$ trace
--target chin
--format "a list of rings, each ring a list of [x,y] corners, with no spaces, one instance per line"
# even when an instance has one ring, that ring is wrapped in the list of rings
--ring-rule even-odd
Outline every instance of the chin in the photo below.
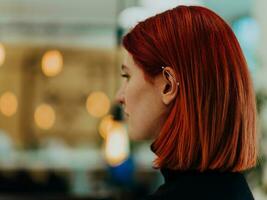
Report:
[[[130,134],[129,137],[130,140],[133,141],[142,141],[145,139],[143,137],[135,135],[136,134]]]

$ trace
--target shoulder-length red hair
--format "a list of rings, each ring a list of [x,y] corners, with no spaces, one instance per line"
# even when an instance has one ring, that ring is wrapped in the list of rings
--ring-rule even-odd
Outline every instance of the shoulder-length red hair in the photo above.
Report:
[[[147,80],[153,80],[154,76],[161,73],[161,66],[169,66],[173,68],[180,83],[179,93],[176,98],[171,111],[160,133],[151,146],[157,157],[153,164],[155,168],[166,167],[172,169],[182,170],[195,169],[202,171],[210,169],[224,171],[241,171],[251,168],[256,165],[257,159],[256,112],[255,95],[252,82],[246,62],[239,44],[233,32],[227,23],[214,12],[206,8],[198,6],[178,6],[140,22],[128,33],[123,37],[123,46],[132,55],[135,62],[143,71]]]

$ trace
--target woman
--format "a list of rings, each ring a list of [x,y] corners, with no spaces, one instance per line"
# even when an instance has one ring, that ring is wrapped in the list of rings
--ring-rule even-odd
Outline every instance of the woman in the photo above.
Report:
[[[256,116],[255,96],[251,79],[246,62],[238,42],[233,32],[223,19],[207,8],[196,6],[179,6],[140,22],[128,33],[123,37],[123,46],[125,50],[125,57],[122,67],[122,76],[126,78],[117,94],[117,99],[123,106],[128,119],[129,133],[131,138],[135,140],[152,139],[151,149],[158,156],[154,162],[154,168],[160,169],[166,182],[145,199],[173,199],[234,200],[252,200],[253,196],[242,172],[256,166],[257,157]]]

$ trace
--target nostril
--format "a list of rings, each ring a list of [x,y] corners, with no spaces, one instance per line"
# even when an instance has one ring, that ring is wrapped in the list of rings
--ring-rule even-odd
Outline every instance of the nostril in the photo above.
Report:
[[[118,102],[123,108],[123,100],[119,99]]]
[[[124,112],[125,110],[125,105],[121,100],[120,105]]]
[[[122,104],[123,101],[121,97],[117,95],[115,98],[115,100],[117,103]]]

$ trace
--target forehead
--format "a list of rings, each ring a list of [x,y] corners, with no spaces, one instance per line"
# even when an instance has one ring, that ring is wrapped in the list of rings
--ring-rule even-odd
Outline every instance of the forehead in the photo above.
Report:
[[[121,68],[124,70],[133,71],[140,70],[139,68],[134,61],[133,57],[132,57],[131,53],[130,53],[126,50],[124,48],[123,55],[123,62]]]
[[[123,61],[122,59],[121,70],[124,71],[129,71],[130,67],[131,63],[130,65],[131,62],[128,61],[130,61],[129,58],[130,60],[129,56],[130,56],[128,52],[123,48],[122,55]]]

